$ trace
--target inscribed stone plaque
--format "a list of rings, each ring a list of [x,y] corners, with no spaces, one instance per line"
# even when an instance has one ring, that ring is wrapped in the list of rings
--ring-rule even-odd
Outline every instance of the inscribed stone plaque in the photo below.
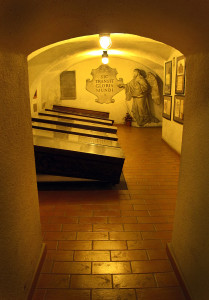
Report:
[[[101,103],[111,103],[115,102],[115,100],[111,98],[122,90],[118,87],[118,85],[123,83],[123,79],[122,78],[116,79],[117,71],[115,68],[112,68],[107,65],[101,65],[96,69],[92,69],[91,74],[94,78],[92,80],[88,79],[86,81],[86,90],[93,94],[97,96],[96,102]]]
[[[61,99],[64,100],[72,99],[76,99],[76,82],[75,71],[65,71],[60,74],[60,85]]]

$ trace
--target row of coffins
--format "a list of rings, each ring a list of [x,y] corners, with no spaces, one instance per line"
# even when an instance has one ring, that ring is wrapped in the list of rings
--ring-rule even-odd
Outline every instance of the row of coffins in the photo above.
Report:
[[[113,124],[113,120],[109,120],[107,116],[99,115],[100,112],[88,111],[86,113],[84,109],[78,109],[77,115],[75,107],[71,112],[71,108],[59,106],[39,112],[36,116],[32,117],[33,139],[37,174],[45,175],[60,176],[98,180],[106,182],[110,182],[114,184],[119,182],[125,157],[122,150],[118,142],[117,129]]]

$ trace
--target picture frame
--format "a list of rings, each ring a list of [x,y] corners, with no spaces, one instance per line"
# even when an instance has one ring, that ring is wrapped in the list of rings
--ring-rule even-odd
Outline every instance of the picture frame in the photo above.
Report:
[[[172,96],[169,96],[165,95],[163,101],[163,117],[169,120],[171,120],[172,103]]]
[[[175,94],[174,101],[173,118],[173,120],[179,123],[183,124],[184,120],[184,101],[185,97],[181,95],[182,96],[176,95]]]
[[[176,75],[175,92],[177,94],[184,94],[185,92],[185,76],[186,64],[185,57],[183,56],[179,56],[181,57],[177,57],[176,62]]]
[[[164,90],[164,94],[167,95],[171,95],[172,81],[172,61],[169,61],[165,63],[165,73]]]

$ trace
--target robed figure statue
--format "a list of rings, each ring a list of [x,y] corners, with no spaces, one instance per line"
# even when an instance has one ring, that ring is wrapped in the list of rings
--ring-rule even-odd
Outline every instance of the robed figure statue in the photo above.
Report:
[[[153,74],[149,73],[146,80],[144,73],[146,74],[145,71],[138,69],[134,69],[133,76],[133,78],[129,83],[125,84],[119,84],[118,86],[121,88],[125,88],[126,98],[127,101],[129,101],[133,98],[132,112],[134,117],[136,121],[139,126],[144,126],[145,124],[153,122],[158,123],[159,121],[158,119],[151,114],[149,103],[149,99],[152,99],[151,93],[152,87],[148,81],[147,79],[149,78],[153,86]]]

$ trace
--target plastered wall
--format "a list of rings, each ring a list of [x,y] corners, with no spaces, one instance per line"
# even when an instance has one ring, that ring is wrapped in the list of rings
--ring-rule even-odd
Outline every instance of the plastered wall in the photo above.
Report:
[[[44,102],[48,106],[57,103],[68,106],[79,107],[101,111],[106,111],[110,112],[110,118],[115,120],[116,124],[124,123],[124,118],[127,111],[131,112],[132,105],[132,101],[126,101],[125,91],[123,89],[117,94],[113,98],[116,102],[108,104],[101,104],[96,102],[96,96],[86,90],[86,79],[92,79],[91,71],[98,68],[101,64],[101,58],[96,58],[69,65],[67,60],[59,66],[53,66],[46,71],[45,74],[41,74],[39,81],[37,77],[31,88],[31,111],[33,114],[33,103],[38,103],[38,107],[42,108]],[[162,79],[163,75],[163,66],[159,66],[159,68],[152,68],[152,64],[149,66],[145,66],[139,63],[130,60],[110,57],[109,66],[116,69],[118,73],[117,78],[122,78],[124,83],[129,82],[133,77],[133,69],[138,68],[142,69],[147,72],[151,71]],[[76,70],[76,100],[60,100],[60,73],[64,70]],[[153,112],[160,121],[162,120],[162,104],[159,106],[154,104],[152,106]],[[32,99],[33,92],[36,88],[36,85],[41,99]],[[29,68],[29,73],[31,72]]]
[[[162,139],[172,147],[175,151],[181,154],[182,140],[183,129],[183,125],[174,121],[173,119],[174,105],[175,88],[176,72],[176,58],[182,55],[179,51],[174,51],[172,55],[168,60],[168,61],[172,61],[172,87],[171,91],[172,101],[171,120],[165,119],[167,118],[162,118]]]
[[[178,195],[174,223],[173,236],[171,246],[175,258],[191,296],[192,300],[209,300],[209,287],[208,283],[209,275],[209,184],[209,92],[208,84],[209,72],[209,54],[202,53],[187,57],[187,88],[185,104],[185,119],[182,148]]]
[[[0,230],[0,299],[5,300],[22,300],[26,298],[37,263],[40,255],[42,244],[36,180],[32,139],[28,87],[28,74],[26,57],[17,54],[0,52],[0,148],[0,219],[1,223]]]
[[[34,104],[37,105],[38,111],[42,110],[44,107],[48,107],[55,103],[63,105],[110,112],[110,118],[115,120],[115,123],[119,124],[124,123],[124,117],[127,112],[131,112],[132,106],[132,101],[126,101],[125,91],[122,90],[112,98],[116,101],[110,104],[100,104],[95,101],[96,96],[90,93],[86,89],[86,79],[92,79],[91,73],[92,69],[97,69],[101,64],[101,58],[94,58],[78,62],[69,56],[61,60],[57,60],[50,65],[47,65],[44,60],[37,56],[36,60],[36,64],[29,64],[30,88],[31,112],[32,116],[34,113]],[[178,123],[173,120],[173,115],[175,88],[176,58],[177,57],[182,55],[182,53],[175,49],[171,49],[168,60],[174,61],[172,72],[172,89],[171,93],[172,97],[172,107],[171,120],[168,120],[162,117],[163,104],[160,105],[152,104],[151,108],[153,113],[161,122],[156,124],[162,126],[162,138],[167,143],[176,151],[180,154],[181,152],[182,141],[183,125]],[[145,65],[141,63],[129,59],[110,57],[109,66],[116,69],[118,73],[117,78],[123,78],[124,84],[132,80],[134,67],[143,69],[147,72],[151,71],[156,74],[164,81],[164,63],[156,65],[154,57],[156,54],[153,49],[153,62],[150,60],[149,64]],[[76,70],[76,100],[60,100],[60,73],[64,70]],[[36,90],[37,90],[37,97],[35,100],[33,97]],[[137,126],[137,124],[133,122],[133,126]],[[37,71],[39,67],[40,72]]]

